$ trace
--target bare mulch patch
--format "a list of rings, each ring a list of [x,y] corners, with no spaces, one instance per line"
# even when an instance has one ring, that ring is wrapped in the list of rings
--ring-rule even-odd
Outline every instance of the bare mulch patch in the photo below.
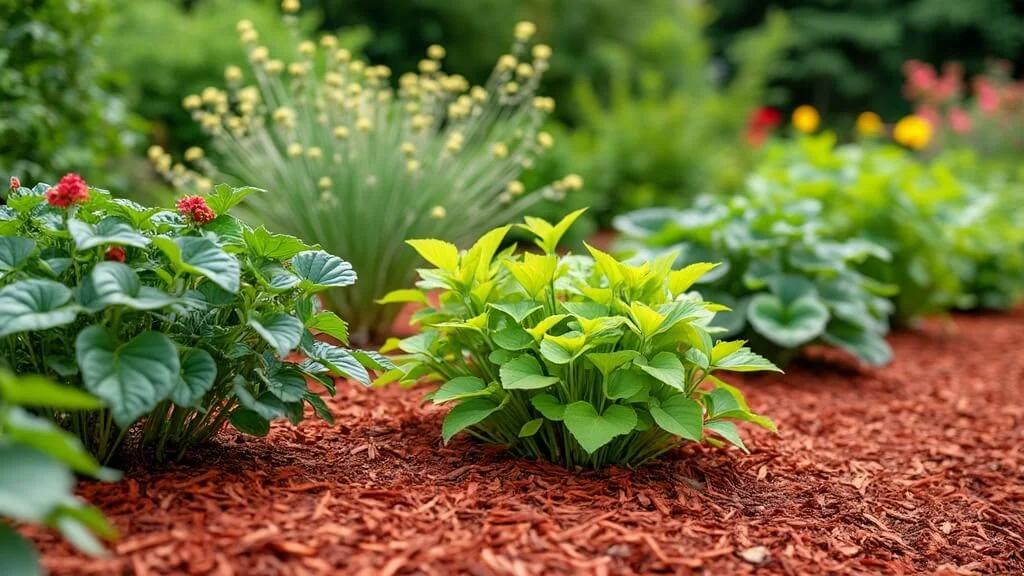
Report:
[[[624,573],[795,574],[1024,573],[1024,311],[1002,316],[961,316],[892,337],[897,361],[883,370],[864,370],[828,351],[814,351],[782,378],[748,378],[743,381],[753,408],[774,417],[781,427],[778,436],[744,427],[753,454],[694,446],[676,450],[663,461],[635,471],[617,469],[576,474],[545,464],[514,459],[461,437],[444,448],[438,437],[443,410],[419,406],[419,392],[342,386],[333,407],[339,425],[305,422],[297,429],[275,425],[268,439],[244,438],[228,432],[184,464],[159,469],[136,466],[117,484],[85,483],[80,493],[109,514],[123,534],[110,559],[83,559],[51,535],[30,531],[44,551],[45,565],[55,574],[215,574],[220,575],[385,574],[620,574]]]

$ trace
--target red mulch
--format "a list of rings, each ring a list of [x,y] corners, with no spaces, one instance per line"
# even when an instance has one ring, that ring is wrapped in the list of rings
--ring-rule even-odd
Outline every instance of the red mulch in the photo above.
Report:
[[[896,363],[882,370],[864,370],[828,351],[815,351],[782,377],[747,378],[744,382],[752,407],[777,419],[780,435],[745,428],[753,454],[691,446],[670,453],[664,461],[633,471],[617,469],[575,475],[550,465],[514,459],[462,437],[442,447],[439,432],[443,409],[419,406],[420,391],[343,386],[334,407],[337,427],[307,421],[297,429],[277,424],[268,439],[243,438],[229,431],[181,467],[134,469],[118,484],[86,483],[80,492],[111,516],[123,535],[110,559],[82,559],[54,537],[31,531],[44,550],[45,565],[55,574],[238,574],[246,576],[320,574],[620,574],[624,573],[795,574],[1024,573],[1024,310],[1006,316],[958,316],[954,325],[937,321],[916,332],[894,335]]]

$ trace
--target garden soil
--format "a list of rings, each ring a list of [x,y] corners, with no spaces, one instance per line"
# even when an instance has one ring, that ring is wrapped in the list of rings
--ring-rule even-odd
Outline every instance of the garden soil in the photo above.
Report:
[[[126,463],[126,479],[114,484],[84,482],[79,493],[107,513],[123,535],[107,559],[85,559],[49,533],[26,529],[42,548],[45,566],[55,575],[180,574],[240,575],[553,574],[705,573],[710,574],[1023,574],[1024,562],[1024,311],[1006,315],[959,316],[891,336],[896,361],[882,370],[864,369],[835,352],[814,349],[781,376],[739,378],[753,409],[772,416],[780,426],[778,435],[745,426],[750,455],[731,449],[690,446],[672,451],[661,461],[635,471],[619,469],[574,474],[548,464],[515,459],[461,436],[444,447],[438,437],[444,409],[419,405],[422,391],[342,385],[332,407],[338,425],[307,421],[296,429],[276,424],[267,439],[242,437],[228,430],[181,465],[150,467]]]

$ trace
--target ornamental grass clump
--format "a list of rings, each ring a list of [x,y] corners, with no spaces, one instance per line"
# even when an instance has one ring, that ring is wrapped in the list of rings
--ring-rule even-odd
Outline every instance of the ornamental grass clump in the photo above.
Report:
[[[324,293],[328,305],[353,322],[353,340],[363,341],[387,335],[398,307],[374,304],[386,292],[411,285],[417,255],[404,249],[403,240],[416,237],[438,237],[458,244],[472,241],[483,232],[510,219],[540,197],[557,199],[583,183],[573,174],[532,194],[518,178],[554,141],[540,126],[554,107],[554,100],[536,94],[552,53],[547,45],[530,43],[536,29],[528,21],[518,24],[513,52],[502,56],[486,86],[471,86],[464,77],[442,71],[445,49],[431,45],[417,72],[403,74],[394,89],[388,67],[371,65],[338,47],[334,36],[299,43],[294,57],[270,54],[249,22],[242,21],[237,27],[249,57],[249,72],[231,66],[226,73],[226,89],[209,88],[183,102],[212,139],[213,155],[196,148],[185,153],[190,166],[176,164],[160,149],[151,150],[152,160],[165,177],[178,186],[206,189],[214,179],[224,177],[257,184],[274,192],[254,198],[248,206],[254,217],[291,234],[319,243],[330,251],[344,254],[363,275],[359,285],[349,290]],[[287,3],[285,11],[297,10],[297,3]]]
[[[774,430],[770,419],[751,412],[740,391],[718,378],[721,372],[777,370],[773,364],[746,348],[743,341],[715,341],[711,320],[724,307],[704,300],[690,291],[691,285],[714,265],[703,263],[672,272],[675,253],[633,267],[589,246],[590,256],[558,256],[554,247],[582,210],[572,213],[556,225],[529,216],[519,227],[534,237],[540,251],[516,255],[513,247],[497,252],[511,226],[493,229],[463,254],[453,245],[437,239],[408,241],[417,252],[436,268],[419,270],[418,288],[393,292],[389,299],[418,302],[424,306],[413,318],[424,330],[411,338],[389,341],[384,351],[401,350],[394,360],[397,368],[383,375],[380,381],[435,382],[441,385],[427,397],[436,404],[454,403],[443,424],[442,435],[446,442],[463,430],[482,441],[506,446],[513,454],[554,461],[568,468],[641,465],[685,441],[733,444],[745,449],[734,421],[746,421]],[[439,292],[436,306],[426,295]]]
[[[351,285],[357,278],[348,262],[292,237],[248,226],[226,212],[257,190],[219,185],[209,195],[180,198],[176,210],[148,208],[88,187],[81,178],[69,174],[54,187],[12,188],[0,210],[0,363],[18,374],[42,374],[102,399],[102,410],[70,409],[59,404],[45,414],[78,436],[88,451],[105,463],[120,447],[132,426],[140,421],[138,441],[156,459],[183,456],[188,449],[209,439],[227,422],[245,434],[266,435],[271,420],[285,417],[298,424],[307,404],[324,420],[332,419],[321,396],[306,383],[312,379],[333,395],[335,375],[370,384],[369,369],[382,369],[387,362],[373,354],[352,351],[314,339],[314,330],[345,343],[347,326],[336,314],[318,309],[318,294],[328,289]]]

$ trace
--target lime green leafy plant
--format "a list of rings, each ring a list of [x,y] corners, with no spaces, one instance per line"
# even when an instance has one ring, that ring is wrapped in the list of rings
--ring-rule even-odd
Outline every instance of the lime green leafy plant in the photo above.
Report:
[[[208,197],[184,197],[174,210],[145,207],[88,187],[81,179],[69,174],[54,188],[43,185],[12,190],[0,212],[0,359],[16,373],[45,374],[77,388],[83,388],[104,401],[105,410],[54,410],[49,416],[79,436],[88,450],[104,462],[117,450],[134,423],[141,420],[139,443],[159,460],[169,454],[180,458],[188,449],[212,437],[226,421],[245,434],[266,435],[270,420],[286,417],[295,424],[303,419],[306,404],[325,420],[332,418],[320,395],[309,388],[307,379],[315,380],[333,395],[335,375],[370,384],[368,368],[381,368],[373,356],[313,339],[313,330],[346,342],[346,325],[335,313],[317,310],[317,295],[330,288],[352,285],[357,276],[348,263],[298,239],[248,226],[226,212],[257,190],[218,185]]]
[[[73,494],[76,473],[108,481],[117,479],[118,474],[102,467],[84,449],[76,438],[35,413],[39,411],[96,409],[102,407],[102,401],[80,390],[60,385],[46,378],[35,375],[17,377],[5,370],[0,370],[0,463],[0,518],[22,523],[42,524],[58,531],[79,550],[87,554],[102,555],[106,552],[96,536],[109,540],[116,538],[116,532],[99,510],[84,503]],[[10,576],[34,576],[42,574],[37,555],[30,544],[5,522],[0,521],[0,556],[3,560],[4,574]]]
[[[483,441],[504,445],[514,454],[551,460],[569,468],[643,464],[685,441],[721,444],[723,440],[745,449],[734,420],[747,421],[775,430],[771,420],[751,412],[740,391],[719,379],[720,372],[777,370],[774,365],[745,347],[742,341],[714,341],[713,316],[724,307],[702,300],[687,290],[711,265],[700,264],[680,271],[671,271],[674,253],[635,267],[588,246],[591,256],[558,256],[554,247],[582,210],[573,212],[556,225],[529,216],[520,227],[532,235],[541,252],[514,255],[514,247],[497,252],[511,226],[494,229],[461,255],[454,245],[438,240],[412,240],[408,243],[436,268],[420,270],[418,288],[396,291],[387,298],[424,304],[414,317],[425,329],[414,337],[390,341],[383,351],[400,350],[395,369],[382,376],[381,381],[440,381],[440,387],[427,396],[435,403],[454,403],[444,421],[441,434],[446,442],[463,430]],[[439,304],[429,305],[428,292],[439,291]]]
[[[195,118],[212,136],[214,152],[208,160],[200,150],[188,157],[194,170],[175,170],[162,150],[152,150],[153,161],[169,180],[180,186],[209,187],[210,178],[225,175],[268,188],[273,192],[253,199],[248,206],[255,218],[346,255],[363,274],[363,281],[351,290],[325,292],[326,302],[353,323],[353,340],[361,342],[387,335],[398,308],[374,304],[386,292],[412,284],[416,255],[404,250],[404,239],[431,235],[456,243],[470,242],[488,228],[509,220],[541,196],[557,198],[583,184],[579,176],[569,176],[532,194],[518,177],[554,142],[552,136],[539,128],[554,106],[554,100],[535,95],[551,56],[550,47],[530,44],[535,27],[526,21],[518,24],[513,52],[500,58],[487,86],[470,86],[466,78],[441,71],[445,48],[431,46],[417,73],[402,74],[397,91],[390,85],[391,70],[356,59],[331,36],[298,44],[298,59],[286,63],[268,52],[251,23],[241,22],[238,28],[252,67],[246,75],[238,68],[229,69],[227,90],[211,88],[185,99]]]

